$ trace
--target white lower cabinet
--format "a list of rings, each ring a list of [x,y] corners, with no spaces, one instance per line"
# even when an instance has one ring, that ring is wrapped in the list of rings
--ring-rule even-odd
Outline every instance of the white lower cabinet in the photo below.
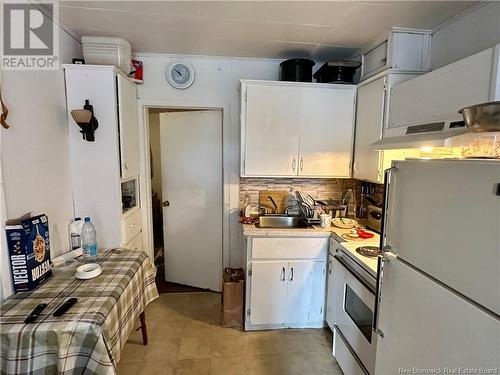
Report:
[[[247,312],[248,317],[252,324],[259,325],[265,324],[284,325],[286,314],[286,303],[287,285],[284,280],[286,270],[289,265],[285,262],[256,262],[252,264],[252,292],[250,296],[250,312]]]
[[[301,237],[299,240],[305,248],[304,252],[306,259],[300,259],[300,254],[293,252],[294,259],[273,259],[271,252],[283,255],[283,251],[273,238],[266,239],[258,238],[258,247],[267,240],[275,245],[264,258],[252,258],[252,239],[248,240],[247,257],[247,294],[245,330],[253,330],[275,328],[295,328],[318,327],[324,327],[325,305],[326,269],[326,254],[328,243],[328,238],[312,238],[308,241]],[[319,244],[322,251],[307,251],[307,242],[311,248],[317,248]],[[255,251],[256,256],[265,256],[259,251]],[[287,239],[282,243],[286,244],[294,239]],[[313,258],[307,260],[308,256]]]

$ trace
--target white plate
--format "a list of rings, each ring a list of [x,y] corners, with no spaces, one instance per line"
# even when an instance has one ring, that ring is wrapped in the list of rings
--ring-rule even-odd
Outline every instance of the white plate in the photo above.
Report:
[[[89,263],[78,267],[76,270],[75,276],[77,279],[81,279],[84,280],[93,278],[98,276],[102,273],[102,269],[100,265],[96,263]]]
[[[355,227],[358,223],[356,220],[347,218],[339,218],[335,218],[333,219],[332,220],[332,224],[337,227],[345,229],[350,229]]]

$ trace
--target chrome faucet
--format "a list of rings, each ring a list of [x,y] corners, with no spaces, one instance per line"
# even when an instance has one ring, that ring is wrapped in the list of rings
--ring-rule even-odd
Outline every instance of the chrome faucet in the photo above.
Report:
[[[276,214],[278,210],[278,207],[274,200],[271,196],[268,196],[267,199],[267,201],[269,201],[273,204],[274,208],[273,213],[275,213]]]

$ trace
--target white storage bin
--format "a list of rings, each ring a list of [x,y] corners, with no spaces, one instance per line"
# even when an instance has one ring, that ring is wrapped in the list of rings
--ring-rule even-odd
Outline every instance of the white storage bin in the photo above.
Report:
[[[106,65],[114,65],[127,75],[130,71],[131,51],[131,46],[129,42],[123,38],[117,37],[82,36],[81,39],[84,59],[87,64]]]

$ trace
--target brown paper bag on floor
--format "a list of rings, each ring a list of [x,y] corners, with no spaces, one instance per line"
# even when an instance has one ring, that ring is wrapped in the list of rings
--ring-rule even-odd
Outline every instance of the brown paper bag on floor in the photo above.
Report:
[[[243,269],[234,269],[226,268],[224,271],[223,296],[223,309],[222,326],[227,327],[243,327],[244,307],[244,296],[245,292],[244,279],[244,274]]]

